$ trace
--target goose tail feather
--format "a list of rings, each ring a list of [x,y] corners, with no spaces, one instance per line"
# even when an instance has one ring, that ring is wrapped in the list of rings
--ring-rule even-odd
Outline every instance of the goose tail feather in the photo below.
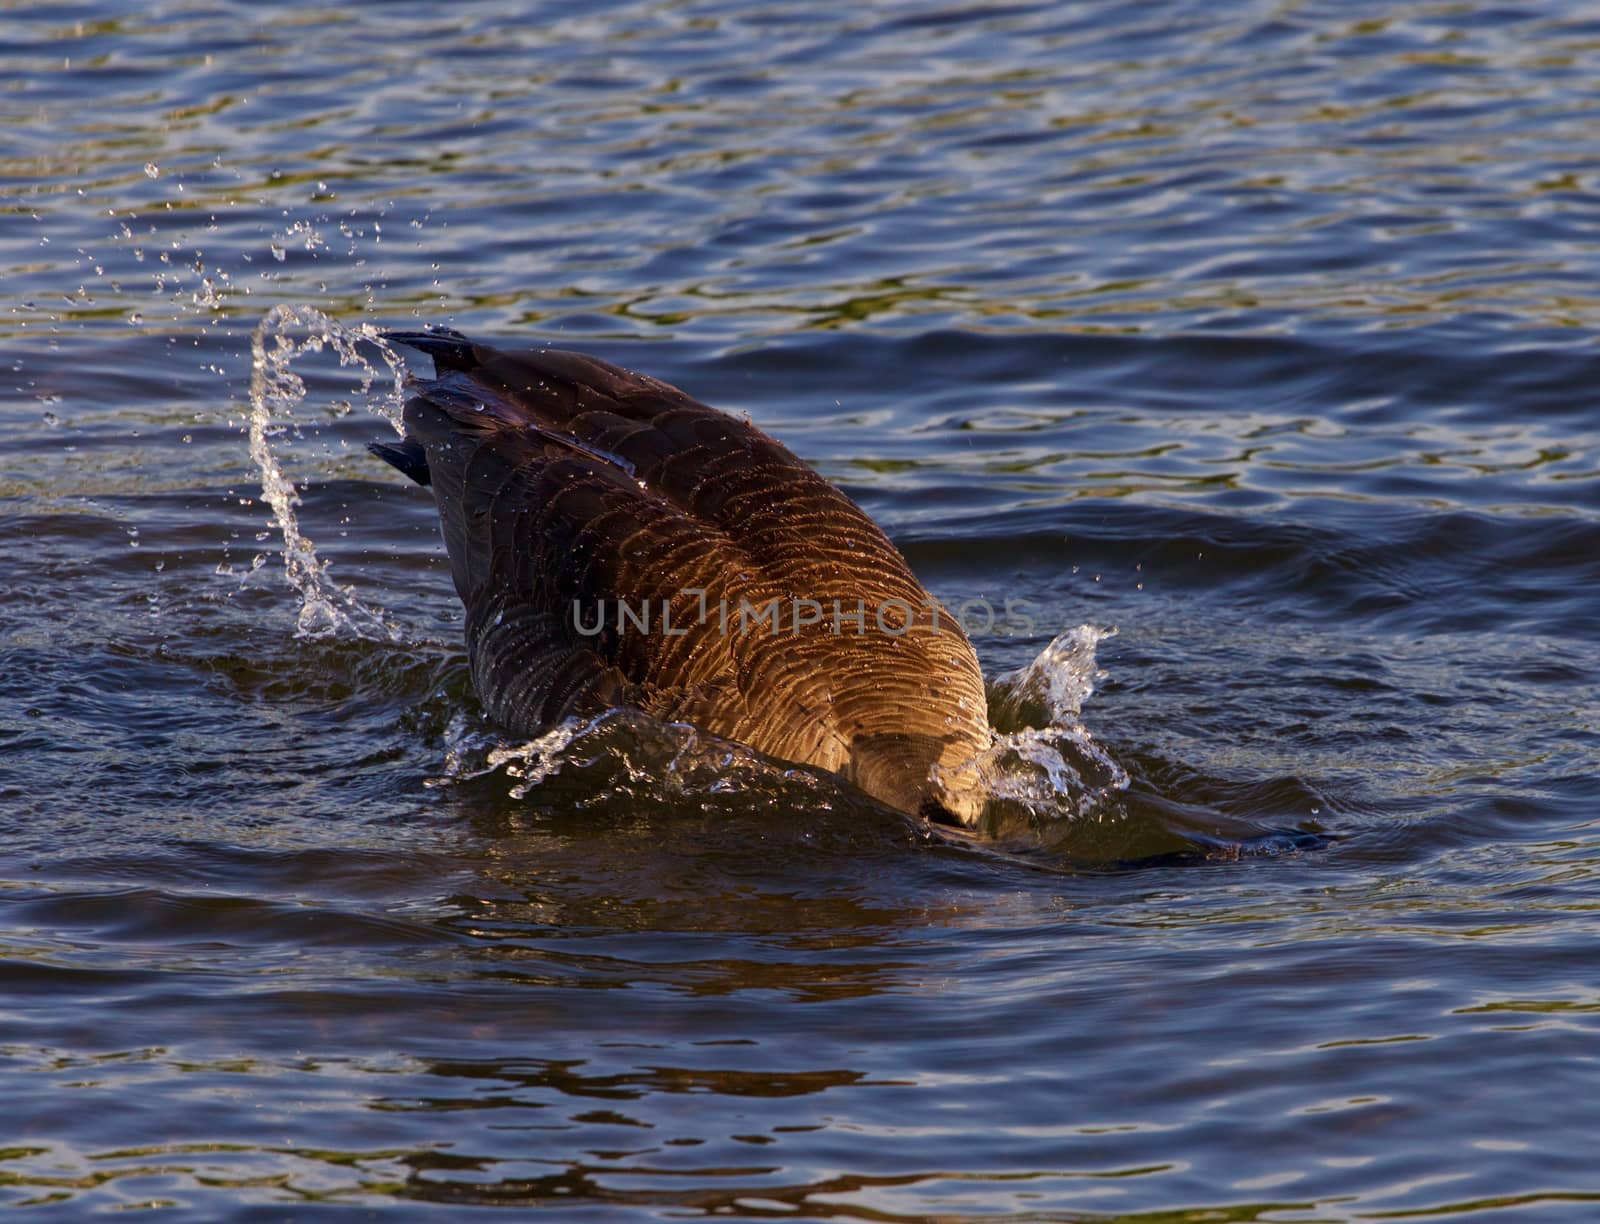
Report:
[[[424,447],[417,442],[407,439],[396,443],[368,442],[366,450],[387,462],[418,484],[425,487],[431,485],[431,475]]]
[[[436,369],[470,371],[482,364],[478,349],[466,336],[449,329],[441,328],[425,331],[387,331],[380,334],[384,340],[420,351],[434,360]]]

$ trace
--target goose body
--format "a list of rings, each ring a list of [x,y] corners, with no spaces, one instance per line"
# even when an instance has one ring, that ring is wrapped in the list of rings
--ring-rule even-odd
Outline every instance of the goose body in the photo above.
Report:
[[[581,354],[541,349],[501,351],[447,331],[393,333],[388,338],[433,358],[434,378],[412,379],[403,442],[372,445],[373,452],[434,491],[455,586],[466,609],[466,639],[475,687],[490,716],[511,733],[535,735],[568,718],[628,705],[741,742],[773,757],[832,770],[895,809],[948,821],[975,823],[983,802],[961,768],[990,744],[985,692],[975,653],[958,624],[934,602],[881,530],[851,501],[774,439],[745,421],[699,403],[673,386]]]

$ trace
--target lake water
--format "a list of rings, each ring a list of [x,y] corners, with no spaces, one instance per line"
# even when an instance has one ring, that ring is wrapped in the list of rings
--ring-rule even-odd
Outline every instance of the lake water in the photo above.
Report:
[[[1600,304],[1600,16],[1577,0],[1081,4],[670,2],[279,5],[84,2],[0,5],[4,381],[0,446],[0,1201],[49,1220],[141,1207],[164,1219],[454,1218],[471,1205],[571,1219],[1331,1221],[1597,1219],[1600,1202],[1600,416],[1595,407]],[[1065,729],[1072,800],[968,845],[722,747],[602,726],[557,751],[511,753],[476,711],[431,499],[365,452],[394,384],[313,352],[271,368],[305,380],[263,442],[300,493],[296,519],[326,568],[320,604],[290,582],[250,445],[252,335],[277,306],[359,327],[444,323],[490,340],[571,346],[662,377],[775,433],[872,512],[947,604],[1027,600],[1035,623],[975,634],[985,673],[997,680],[1071,633],[1055,674],[1094,691]],[[268,356],[314,330],[263,332]]]

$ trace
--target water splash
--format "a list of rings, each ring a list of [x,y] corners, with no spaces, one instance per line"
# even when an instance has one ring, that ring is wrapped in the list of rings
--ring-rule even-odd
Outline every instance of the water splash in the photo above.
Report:
[[[427,781],[432,788],[456,785],[499,774],[510,780],[507,797],[553,811],[607,811],[622,803],[628,810],[665,801],[675,808],[710,811],[733,800],[742,813],[762,808],[791,815],[876,806],[827,771],[783,763],[687,724],[662,722],[636,709],[613,709],[589,720],[572,719],[525,743],[509,743],[479,718],[458,714],[447,727],[444,775]],[[1055,638],[1028,666],[995,681],[992,707],[1000,726],[991,749],[955,772],[973,771],[990,799],[979,832],[989,838],[1040,843],[1082,818],[1102,814],[1105,803],[1130,785],[1129,775],[1077,720],[1095,685],[1095,645],[1116,631],[1083,626]]]
[[[331,349],[344,367],[355,367],[361,374],[361,391],[369,406],[400,432],[404,384],[404,363],[371,325],[350,328],[315,308],[280,304],[267,313],[253,331],[249,429],[250,453],[261,474],[263,495],[283,536],[285,575],[303,600],[297,621],[297,635],[322,638],[343,632],[398,641],[401,633],[386,621],[382,613],[358,601],[350,587],[337,585],[329,576],[329,563],[317,557],[313,541],[300,530],[296,514],[300,499],[296,487],[284,473],[271,441],[291,428],[298,435],[291,413],[306,397],[306,384],[291,368],[296,357]],[[376,345],[393,381],[393,392],[374,401],[369,394],[380,373],[356,347],[364,342]],[[299,339],[289,334],[290,329],[305,330]]]
[[[1078,716],[1102,674],[1095,666],[1096,645],[1116,630],[1081,626],[1057,636],[1026,667],[998,678],[993,684],[990,706],[997,733],[992,748],[952,773],[977,773],[977,782],[989,797],[981,828],[992,837],[1039,832],[1097,813],[1109,798],[1129,787],[1129,774],[1082,726]],[[971,778],[962,778],[955,787],[971,786]]]
[[[457,715],[446,730],[447,749],[444,776],[427,780],[430,788],[462,784],[501,772],[513,781],[506,794],[513,800],[540,799],[564,810],[603,811],[619,800],[656,801],[708,811],[732,802],[743,811],[758,807],[793,808],[799,795],[805,795],[803,810],[811,813],[830,810],[845,794],[845,783],[823,771],[776,761],[745,746],[684,723],[664,722],[634,708],[613,708],[589,720],[574,718],[525,743],[508,743],[471,716]],[[570,794],[539,794],[567,769],[579,775]]]
[[[1094,689],[1094,681],[1105,675],[1095,666],[1097,643],[1116,634],[1116,628],[1101,629],[1085,625],[1064,632],[1051,641],[1028,666],[998,678],[995,685],[999,702],[991,702],[991,719],[1000,726],[1054,726],[1075,723]]]
[[[519,780],[509,791],[511,798],[520,800],[547,779],[559,772],[564,762],[563,752],[588,729],[583,724],[564,724],[525,744],[512,746],[502,745],[490,750],[487,756],[488,769],[503,767],[508,776]]]

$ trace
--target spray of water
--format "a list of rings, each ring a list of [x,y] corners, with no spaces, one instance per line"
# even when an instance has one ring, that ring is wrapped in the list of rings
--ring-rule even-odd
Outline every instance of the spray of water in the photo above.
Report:
[[[429,786],[450,786],[503,772],[511,799],[540,801],[540,792],[572,765],[589,771],[598,759],[609,763],[576,798],[569,793],[556,800],[562,807],[604,805],[622,794],[674,794],[705,803],[720,795],[739,794],[747,804],[828,808],[843,797],[820,771],[788,766],[684,724],[662,723],[637,710],[611,710],[591,720],[572,719],[526,743],[507,743],[479,720],[460,714],[445,733],[449,747],[443,776],[429,780]],[[1115,631],[1083,626],[1056,637],[1029,665],[994,682],[992,709],[997,723],[1012,730],[997,731],[992,747],[956,772],[974,771],[989,800],[980,832],[1005,840],[1046,841],[1076,820],[1101,816],[1108,800],[1129,786],[1129,776],[1078,720],[1100,674],[1095,665],[1095,645]]]
[[[1046,832],[1055,826],[1100,813],[1107,799],[1130,786],[1130,777],[1079,721],[1083,705],[1093,693],[1095,680],[1102,676],[1095,663],[1096,645],[1116,631],[1081,625],[1056,637],[1026,667],[999,677],[991,687],[991,717],[1000,729],[990,749],[954,772],[973,775],[988,798],[983,823],[985,832],[997,836]],[[970,777],[961,777],[957,786],[971,785]]]
[[[398,640],[401,634],[381,613],[358,600],[350,587],[337,585],[329,576],[329,562],[318,557],[313,541],[300,528],[295,508],[301,503],[295,485],[285,474],[272,442],[288,429],[298,433],[292,414],[306,397],[306,385],[291,367],[301,355],[333,350],[342,366],[360,371],[362,393],[371,408],[400,432],[404,385],[404,366],[401,359],[370,324],[352,328],[311,307],[280,305],[267,312],[252,334],[252,371],[248,427],[251,456],[260,471],[263,495],[283,536],[286,577],[302,598],[296,632],[303,637],[326,637],[344,633]],[[390,393],[374,399],[370,391],[381,375],[357,346],[376,345],[394,387]]]

